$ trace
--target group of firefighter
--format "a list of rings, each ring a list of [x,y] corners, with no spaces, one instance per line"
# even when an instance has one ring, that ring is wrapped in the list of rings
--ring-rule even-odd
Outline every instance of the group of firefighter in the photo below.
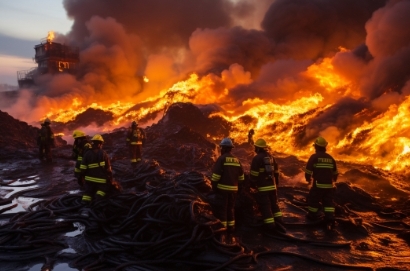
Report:
[[[265,140],[261,138],[253,141],[254,132],[252,128],[248,134],[248,143],[253,145],[256,154],[252,160],[250,170],[250,184],[258,190],[256,198],[263,221],[263,227],[265,231],[270,232],[274,231],[285,234],[286,230],[283,220],[283,215],[278,204],[277,190],[279,182],[279,168],[275,159],[269,151],[269,148]],[[231,152],[234,147],[232,140],[228,138],[224,138],[219,145],[221,149],[221,155],[217,160],[213,168],[211,179],[212,181],[212,187],[216,194],[216,207],[214,211],[215,216],[220,220],[224,228],[220,231],[219,238],[223,241],[232,243],[235,229],[235,214],[234,210],[236,197],[245,179],[243,168],[238,158],[234,156]],[[338,174],[336,163],[332,156],[325,151],[328,143],[323,137],[317,137],[314,143],[315,153],[311,155],[304,170],[305,174],[305,179],[308,184],[313,182],[307,198],[308,210],[307,217],[309,220],[318,221],[321,217],[320,208],[322,205],[327,229],[332,230],[335,225],[335,208],[333,200],[334,194],[334,182],[336,182]]]
[[[239,190],[243,189],[243,184],[245,180],[244,170],[239,159],[231,153],[234,145],[230,138],[224,138],[220,143],[220,155],[213,166],[211,178],[212,188],[215,194],[214,209],[214,215],[221,221],[222,227],[219,231],[218,238],[223,242],[234,242],[235,222],[235,202]],[[104,140],[100,134],[96,134],[89,141],[87,135],[79,130],[74,130],[73,135],[74,140],[72,158],[76,160],[74,173],[78,183],[84,190],[82,201],[85,205],[89,205],[91,201],[103,198],[109,191],[114,183],[110,159],[102,147]],[[279,181],[279,166],[270,151],[266,141],[260,138],[253,142],[254,129],[251,129],[248,134],[248,143],[254,146],[255,155],[252,160],[250,170],[250,185],[258,190],[256,198],[262,217],[264,230],[285,233],[286,229],[283,220],[283,215],[279,207],[277,193]],[[338,173],[336,163],[333,157],[326,152],[328,142],[322,137],[317,137],[314,143],[315,153],[311,155],[304,169],[306,183],[312,184],[307,199],[308,209],[307,218],[311,220],[317,220],[322,217],[321,206],[323,211],[326,224],[328,228],[333,228],[335,224],[334,214],[335,210],[333,199],[334,195],[334,183],[337,179]],[[146,136],[144,130],[138,126],[137,122],[133,121],[127,132],[126,142],[129,146],[132,166],[138,165],[142,158],[142,145],[145,141]],[[51,148],[54,143],[54,136],[50,128],[50,120],[46,118],[39,132],[38,139],[41,160],[51,161]],[[87,216],[87,208],[83,208],[81,215]]]

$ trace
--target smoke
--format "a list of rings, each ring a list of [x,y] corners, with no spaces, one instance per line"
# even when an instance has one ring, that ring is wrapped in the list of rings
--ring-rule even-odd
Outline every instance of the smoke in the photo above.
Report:
[[[302,59],[315,59],[333,54],[337,51],[340,46],[345,48],[352,49],[362,44],[365,38],[366,34],[364,27],[367,20],[371,18],[373,12],[385,4],[386,0],[364,0],[360,1],[350,0],[331,0],[327,1],[315,0],[277,0],[271,5],[262,22],[262,26],[268,37],[274,40],[277,44],[275,48],[275,53],[278,57]]]
[[[157,0],[145,1],[137,0],[133,1],[121,0],[107,0],[103,1],[95,0],[86,0],[82,1],[70,0],[64,0],[64,5],[67,12],[68,16],[74,20],[71,33],[69,35],[72,40],[82,42],[89,36],[88,31],[85,25],[94,16],[105,18],[109,17],[114,18],[123,26],[127,32],[141,37],[148,50],[153,51],[161,50],[164,47],[175,47],[186,46],[189,36],[198,28],[215,28],[223,26],[230,26],[233,22],[229,11],[235,11],[233,3],[227,0],[217,0],[213,1],[203,0],[189,1],[191,0],[181,0],[176,2],[171,0]]]

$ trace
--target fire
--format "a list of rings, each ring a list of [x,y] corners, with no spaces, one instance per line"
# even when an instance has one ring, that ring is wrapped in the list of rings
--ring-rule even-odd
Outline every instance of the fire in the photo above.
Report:
[[[55,37],[55,35],[53,31],[49,31],[47,37],[47,42],[49,42],[49,43],[53,41]]]
[[[210,74],[201,77],[194,72],[185,80],[177,82],[168,89],[163,89],[159,94],[137,102],[117,101],[106,104],[97,102],[85,105],[79,97],[73,99],[69,108],[52,108],[46,116],[52,120],[64,123],[74,119],[77,115],[90,108],[109,111],[114,115],[114,120],[104,126],[103,130],[108,131],[116,127],[127,126],[132,119],[141,120],[148,116],[157,120],[163,115],[171,104],[177,102],[191,102],[195,104],[216,104],[223,110],[211,116],[220,116],[232,124],[230,136],[238,143],[246,142],[249,129],[253,128],[255,132],[254,138],[264,138],[273,150],[305,158],[313,152],[310,144],[304,143],[309,147],[298,147],[296,140],[297,135],[307,136],[311,138],[322,134],[330,143],[327,151],[337,159],[357,163],[370,164],[381,169],[399,171],[408,170],[410,163],[410,122],[407,116],[410,105],[409,97],[399,105],[393,105],[383,115],[371,115],[367,110],[357,113],[357,117],[369,115],[368,121],[352,129],[349,133],[339,131],[337,127],[328,127],[322,130],[309,130],[306,125],[311,121],[331,107],[338,97],[358,97],[360,92],[351,81],[336,72],[332,63],[332,58],[326,58],[311,65],[301,75],[320,86],[311,91],[302,91],[299,98],[296,94],[293,99],[283,102],[268,100],[256,97],[246,99],[239,104],[235,104],[230,95],[231,89],[240,84],[251,84],[252,80],[247,72],[235,73],[237,77],[233,79],[229,76]],[[143,81],[148,82],[148,78],[144,76]],[[133,108],[138,103],[137,109]]]

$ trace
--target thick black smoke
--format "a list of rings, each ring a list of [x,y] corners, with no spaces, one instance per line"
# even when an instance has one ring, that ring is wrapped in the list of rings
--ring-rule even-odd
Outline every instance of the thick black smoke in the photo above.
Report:
[[[71,39],[80,42],[86,39],[89,35],[86,24],[94,16],[105,18],[109,17],[113,18],[124,27],[126,31],[139,36],[149,50],[160,49],[164,47],[179,46],[186,46],[190,35],[198,28],[209,28],[228,27],[232,25],[231,12],[235,10],[233,4],[228,0],[180,0],[176,1],[172,0],[135,0],[131,1],[127,0],[64,0],[64,5],[68,15],[74,22],[70,35]],[[244,11],[243,7],[240,12]]]
[[[371,17],[373,12],[385,5],[386,0],[330,0],[326,1],[320,0],[277,0],[270,7],[263,20],[262,26],[268,37],[274,40],[276,44],[275,51],[276,55],[286,58],[307,59],[314,59],[334,54],[340,46],[350,49],[353,49],[363,43],[366,37],[365,24]]]

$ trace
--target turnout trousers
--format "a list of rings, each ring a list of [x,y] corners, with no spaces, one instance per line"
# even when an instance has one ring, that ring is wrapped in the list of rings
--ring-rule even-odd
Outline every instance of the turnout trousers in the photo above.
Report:
[[[235,225],[235,220],[234,211],[237,192],[230,191],[226,191],[218,189],[216,194],[215,203],[215,208],[214,212],[215,216],[219,219],[225,228],[230,229],[234,229]]]
[[[131,144],[130,147],[131,164],[132,163],[137,163],[141,161],[142,159],[142,144]]]
[[[259,205],[259,207],[264,223],[265,224],[275,223],[275,218],[281,219],[282,217],[282,213],[279,208],[278,203],[277,195],[277,191],[276,189],[274,190],[258,192],[257,195],[257,201]]]
[[[106,183],[102,183],[94,182],[86,180],[85,183],[85,189],[84,193],[82,197],[82,202],[86,204],[90,203],[93,199],[97,200],[102,199],[106,195],[108,188],[108,184]]]
[[[335,190],[335,188],[319,188],[314,184],[311,188],[308,195],[307,201],[308,205],[309,215],[313,216],[318,216],[318,212],[321,204],[322,204],[324,213],[325,215],[325,219],[330,220],[334,220],[335,205],[333,201]]]
[[[50,162],[52,161],[51,147],[50,144],[47,144],[41,143],[39,147],[39,159],[42,160],[43,160],[45,157],[47,161]]]

